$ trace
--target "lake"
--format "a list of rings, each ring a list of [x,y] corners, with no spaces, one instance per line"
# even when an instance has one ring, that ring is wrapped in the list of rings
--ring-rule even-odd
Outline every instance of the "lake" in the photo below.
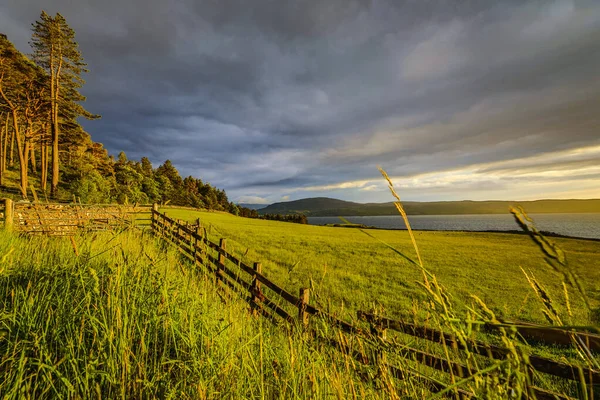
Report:
[[[487,231],[508,231],[520,229],[511,214],[473,214],[471,215],[419,215],[409,216],[411,227],[416,230]],[[535,221],[538,230],[546,231],[568,236],[600,239],[600,213],[565,213],[563,214],[532,214],[528,215]],[[407,229],[400,215],[392,216],[357,216],[343,217],[350,222],[385,229]],[[338,224],[343,223],[338,217],[308,217],[308,223],[314,225]]]

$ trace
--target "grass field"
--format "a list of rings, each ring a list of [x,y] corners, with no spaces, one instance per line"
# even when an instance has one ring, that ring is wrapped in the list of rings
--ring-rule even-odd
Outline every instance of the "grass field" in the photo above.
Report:
[[[334,349],[318,347],[300,334],[276,328],[264,319],[251,317],[246,303],[232,299],[223,302],[211,281],[180,258],[177,252],[150,235],[131,230],[115,234],[108,233],[70,238],[22,237],[0,230],[0,394],[3,399],[73,398],[120,399],[135,398],[218,399],[366,398],[383,399],[396,397],[378,381],[358,379],[357,367],[343,358]],[[411,397],[421,397],[425,389],[407,382],[392,388]]]
[[[24,237],[0,230],[0,392],[3,398],[232,398],[280,399],[297,398],[377,399],[422,398],[431,395],[426,384],[414,379],[393,380],[380,364],[365,366],[298,331],[274,327],[264,319],[251,317],[247,304],[216,289],[211,278],[198,271],[173,248],[145,230],[129,229],[119,232],[82,235],[71,238]],[[326,305],[329,298],[335,311],[363,309],[383,304],[387,315],[408,313],[426,295],[416,282],[421,278],[414,266],[380,242],[355,229],[318,227],[238,218],[227,214],[168,209],[167,213],[173,217],[202,218],[213,238],[229,236],[228,249],[263,262],[263,272],[290,289],[313,284],[319,301]],[[536,249],[523,236],[482,234],[416,233],[425,261],[451,291],[456,291],[454,303],[469,302],[469,293],[477,293],[509,316],[534,316],[542,308],[529,298],[523,302],[501,294],[500,285],[510,285],[511,290],[527,298],[528,288],[522,275],[509,280],[509,271],[494,271],[493,265],[510,259],[508,250],[521,249],[519,262],[530,267],[547,287],[555,291],[552,274],[542,274]],[[524,389],[527,372],[526,349],[519,347],[511,336],[500,337],[505,346],[515,348],[515,355],[504,361],[465,360],[475,371],[484,370],[492,375],[475,378],[461,385],[484,398],[506,398],[511,391]],[[598,248],[594,242],[560,240],[575,266],[594,260]],[[386,354],[402,371],[415,372],[449,383],[446,377],[401,356],[401,347]],[[405,232],[371,231],[372,235],[389,243],[410,256],[412,251]],[[311,325],[318,335],[338,338],[356,349],[365,349],[359,339],[343,336],[316,321]],[[442,261],[449,260],[486,271],[488,277],[464,275],[454,282],[457,273]],[[577,386],[536,377],[536,381],[554,390],[577,395]],[[587,317],[574,300],[575,318],[585,321]],[[428,350],[427,345],[408,341],[408,345]],[[586,274],[584,282],[590,293],[593,283]],[[443,347],[437,355],[453,350]],[[434,249],[444,252],[431,256]],[[469,245],[458,244],[466,239]]]
[[[187,210],[164,209],[170,217],[191,221],[199,218],[214,239],[224,237],[228,239],[228,248],[249,261],[263,262],[263,272],[276,282],[296,293],[298,288],[312,286],[322,302],[336,310],[368,310],[382,305],[385,315],[393,316],[406,315],[427,297],[419,282],[423,281],[420,270],[407,260],[390,249],[384,242],[394,247],[408,257],[416,258],[407,231],[367,230],[368,235],[357,229],[313,226],[243,218],[223,213],[199,212]],[[440,282],[452,296],[453,304],[459,309],[472,305],[472,295],[478,295],[498,316],[545,323],[540,303],[520,268],[532,273],[554,299],[554,304],[561,313],[568,316],[561,276],[545,265],[542,254],[536,245],[525,235],[496,233],[433,232],[416,232],[415,236],[426,268],[435,274]],[[552,238],[566,253],[570,269],[578,275],[590,301],[592,312],[587,311],[578,293],[570,292],[572,318],[567,317],[564,323],[581,324],[597,323],[600,304],[600,242],[561,238]]]

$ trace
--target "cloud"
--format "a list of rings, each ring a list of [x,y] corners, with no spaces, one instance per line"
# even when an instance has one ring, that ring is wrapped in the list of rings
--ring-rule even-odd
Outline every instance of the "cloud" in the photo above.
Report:
[[[242,196],[237,199],[237,203],[254,204],[269,204],[269,202],[267,199],[257,196]]]
[[[584,147],[507,160],[474,164],[458,168],[423,173],[390,175],[394,185],[402,196],[407,195],[414,200],[414,195],[424,193],[433,194],[446,193],[448,200],[453,199],[461,200],[466,199],[465,193],[469,193],[471,198],[483,200],[496,199],[516,199],[513,193],[521,193],[520,199],[530,199],[538,197],[540,192],[562,197],[573,197],[572,193],[564,188],[576,186],[580,188],[575,193],[585,193],[587,197],[600,197],[600,188],[596,185],[600,178],[600,146]],[[295,192],[304,191],[325,194],[345,189],[358,188],[360,192],[380,192],[387,194],[386,184],[380,176],[372,180],[342,182],[335,184],[291,189]]]
[[[380,186],[374,184],[372,185],[371,185],[360,188],[360,191],[380,191],[385,189]]]
[[[566,178],[573,194],[594,193],[589,183],[594,173],[594,159],[554,158],[559,152],[599,146],[600,104],[600,3],[593,1],[516,2],[378,1],[347,0],[294,2],[255,1],[252,8],[240,0],[165,2],[161,0],[107,0],[102,2],[59,0],[6,0],[0,6],[0,27],[23,52],[28,52],[29,27],[43,9],[63,13],[74,30],[90,70],[83,91],[88,97],[86,107],[104,118],[83,123],[94,139],[105,144],[112,154],[124,150],[131,159],[147,155],[155,165],[170,158],[184,175],[192,174],[227,190],[230,198],[260,197],[269,201],[324,193],[360,201],[388,201],[387,193],[381,189],[376,165],[383,165],[393,177],[419,177],[407,194],[421,200],[501,195],[500,186],[514,198],[530,195],[533,186],[541,197],[564,195]],[[523,161],[548,154],[546,161]],[[561,191],[550,183],[550,178],[564,186]],[[460,171],[452,179],[447,171]]]
[[[448,74],[457,69],[467,61],[466,55],[459,46],[460,36],[465,34],[462,24],[458,21],[453,21],[442,29],[434,28],[435,31],[432,36],[422,42],[418,43],[415,47],[404,59],[402,70],[403,77],[410,80],[414,79],[418,79],[434,78]]]
[[[370,181],[347,181],[349,182],[344,182],[333,184],[317,186],[310,186],[299,188],[296,190],[309,191],[325,191],[337,189],[351,189],[358,188],[360,189],[365,187]]]

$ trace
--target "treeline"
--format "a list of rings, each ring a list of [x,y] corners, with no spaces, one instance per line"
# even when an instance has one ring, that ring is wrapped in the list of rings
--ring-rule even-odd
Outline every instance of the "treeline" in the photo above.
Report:
[[[308,224],[307,217],[303,214],[292,214],[288,215],[274,214],[264,214],[258,218],[269,220],[273,220],[286,222],[290,222],[304,224]]]
[[[239,213],[238,207],[229,201],[225,192],[191,176],[182,178],[169,159],[155,169],[145,156],[139,161],[128,160],[122,151],[116,160],[98,143],[92,141],[90,136],[78,122],[78,118],[96,119],[101,117],[90,113],[80,105],[86,99],[78,92],[84,83],[81,74],[88,72],[75,39],[75,34],[61,14],[51,16],[43,11],[39,20],[32,25],[31,58],[18,51],[5,35],[0,34],[0,186],[11,184],[20,189],[22,196],[26,199],[32,188],[59,198],[70,199],[74,196],[86,203],[165,203]],[[8,182],[8,171],[16,171],[19,179]]]
[[[154,168],[148,158],[143,157],[139,162],[128,160],[124,152],[121,152],[113,166],[113,171],[107,178],[94,171],[89,172],[93,178],[80,177],[74,180],[79,185],[71,187],[73,193],[84,198],[91,203],[99,203],[109,201],[115,201],[119,203],[157,203],[177,205],[225,211],[238,215],[238,207],[233,203],[229,202],[226,192],[191,176],[182,178],[170,160],[165,161],[160,167]],[[109,183],[103,187],[102,183]],[[112,192],[110,188],[115,188]]]
[[[237,215],[244,217],[257,219],[274,220],[278,221],[304,224],[308,224],[307,217],[303,214],[292,214],[288,215],[274,214],[265,214],[263,215],[259,214],[257,210],[244,207],[238,206],[236,212],[237,210]]]

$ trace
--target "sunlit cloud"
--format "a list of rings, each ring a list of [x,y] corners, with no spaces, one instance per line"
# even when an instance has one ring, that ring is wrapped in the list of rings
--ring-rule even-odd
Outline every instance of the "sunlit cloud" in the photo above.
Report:
[[[238,203],[255,204],[267,204],[270,202],[266,199],[258,196],[242,196],[238,198],[236,202]]]
[[[410,175],[392,175],[391,178],[395,185],[401,192],[413,194],[414,191],[433,190],[438,193],[446,193],[453,197],[466,191],[482,199],[492,199],[483,197],[487,194],[497,196],[493,198],[515,199],[515,192],[520,200],[533,195],[523,188],[535,188],[537,196],[542,193],[563,198],[577,195],[589,197],[600,197],[600,146],[589,146],[499,162],[483,163],[455,169]],[[344,190],[381,191],[387,189],[383,179],[348,181],[335,184],[297,188],[293,191],[306,191],[320,193]],[[576,186],[575,190],[567,188]]]
[[[348,181],[334,184],[317,186],[311,186],[296,188],[295,191],[325,191],[341,189],[357,189],[364,188],[371,181]]]

